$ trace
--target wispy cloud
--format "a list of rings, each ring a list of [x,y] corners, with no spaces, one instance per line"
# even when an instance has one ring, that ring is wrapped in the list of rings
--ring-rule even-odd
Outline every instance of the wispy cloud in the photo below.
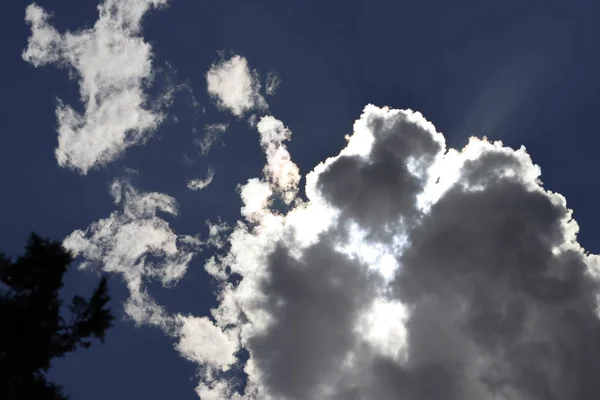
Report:
[[[194,179],[189,181],[187,185],[188,189],[195,190],[201,190],[207,187],[212,181],[214,177],[214,171],[212,168],[208,170],[207,175],[205,178],[201,179]]]
[[[152,80],[152,48],[140,35],[142,18],[150,8],[167,5],[167,0],[106,0],[98,7],[99,17],[93,28],[74,32],[59,33],[50,23],[50,16],[44,9],[34,3],[27,7],[25,20],[31,25],[31,34],[27,47],[22,55],[23,59],[36,67],[52,63],[65,68],[79,81],[81,101],[85,104],[83,113],[59,100],[56,112],[58,123],[58,146],[55,153],[59,165],[77,170],[84,175],[92,168],[104,165],[121,155],[130,146],[142,143],[150,137],[163,119],[161,112],[149,106],[144,89]]]
[[[236,117],[242,117],[247,112],[251,110],[266,110],[269,106],[260,92],[261,87],[259,77],[257,72],[249,68],[246,58],[238,55],[234,55],[228,60],[223,59],[218,62],[214,63],[206,74],[207,88],[208,93],[215,99],[218,107],[228,110]]]
[[[145,283],[148,279],[157,280],[166,286],[172,286],[185,275],[189,263],[202,244],[198,238],[186,235],[176,235],[165,220],[157,214],[177,215],[177,204],[172,197],[159,193],[140,193],[125,181],[115,180],[111,189],[116,204],[122,206],[124,210],[113,212],[109,217],[93,223],[87,229],[74,231],[63,241],[63,245],[75,255],[84,258],[80,268],[97,268],[105,272],[121,274],[131,294],[125,305],[126,314],[138,324],[158,325],[169,332],[174,321],[172,317],[156,303],[147,292]]]
[[[267,76],[266,82],[265,85],[265,91],[267,95],[274,95],[276,91],[280,85],[282,80],[281,79],[274,71],[270,71]]]
[[[196,142],[200,147],[202,154],[207,155],[211,147],[216,143],[219,138],[229,127],[229,123],[215,123],[205,125],[204,130],[204,134],[202,138],[196,141]]]

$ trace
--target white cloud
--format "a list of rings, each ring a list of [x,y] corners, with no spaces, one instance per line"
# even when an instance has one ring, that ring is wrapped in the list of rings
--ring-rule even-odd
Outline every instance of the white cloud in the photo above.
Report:
[[[196,237],[183,235],[177,236],[171,229],[168,223],[156,214],[160,212],[172,215],[177,215],[176,202],[172,197],[158,193],[139,193],[128,182],[115,181],[110,189],[117,204],[123,205],[123,212],[114,211],[109,217],[93,223],[85,230],[76,230],[63,240],[63,245],[75,255],[84,258],[80,268],[96,267],[106,272],[120,274],[126,283],[131,295],[126,304],[125,311],[137,324],[152,324],[166,328],[172,321],[166,312],[152,300],[145,288],[145,279],[156,279],[166,286],[172,286],[184,276],[188,265],[201,243]]]
[[[220,249],[224,247],[226,238],[225,235],[230,229],[229,225],[218,218],[217,222],[212,222],[209,220],[205,221],[208,228],[208,238],[206,242],[208,246],[212,246]]]
[[[181,325],[179,341],[176,346],[177,350],[186,358],[197,363],[200,363],[215,368],[226,370],[236,361],[234,354],[237,350],[237,344],[235,339],[232,340],[228,335],[215,326],[208,318],[204,317],[182,316],[178,314],[177,319]]]
[[[194,179],[189,181],[187,185],[188,189],[195,190],[201,190],[207,187],[212,181],[214,177],[214,171],[211,167],[211,169],[209,169],[206,177],[202,179]]]
[[[266,183],[256,178],[252,178],[244,185],[240,189],[243,206],[240,213],[245,216],[250,221],[258,221],[262,219],[264,214],[268,212],[267,209],[271,197],[273,193],[271,187]]]
[[[260,134],[260,142],[267,158],[267,163],[264,169],[265,176],[273,183],[273,187],[282,193],[283,200],[288,204],[294,200],[298,191],[298,186],[300,179],[300,175],[298,167],[291,161],[291,157],[286,147],[283,143],[291,138],[291,131],[283,125],[283,123],[271,116],[265,116],[257,123],[257,129]]]
[[[261,86],[259,80],[258,73],[254,70],[250,70],[246,58],[235,54],[234,56],[227,60],[222,60],[212,65],[206,75],[208,93],[216,100],[217,104],[220,108],[228,110],[237,117],[241,117],[247,112],[254,109],[261,110],[266,110],[268,106],[264,98],[260,92]]]
[[[67,68],[78,79],[81,100],[84,104],[84,110],[82,114],[73,107],[60,101],[56,110],[58,125],[58,147],[55,152],[59,165],[77,170],[84,175],[92,168],[104,165],[118,157],[130,146],[142,143],[150,137],[163,119],[160,112],[147,107],[147,97],[143,90],[153,78],[152,67],[152,48],[140,35],[142,17],[150,8],[167,5],[167,0],[106,0],[98,7],[99,17],[93,28],[74,32],[59,33],[49,22],[49,13],[34,3],[26,8],[26,20],[31,26],[32,33],[29,39],[28,46],[22,54],[23,59],[36,67],[52,64]]]

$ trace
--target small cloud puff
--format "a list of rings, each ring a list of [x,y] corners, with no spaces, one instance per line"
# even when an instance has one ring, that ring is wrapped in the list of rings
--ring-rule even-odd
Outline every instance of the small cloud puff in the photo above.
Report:
[[[187,189],[194,190],[198,191],[203,189],[207,187],[212,181],[214,177],[214,171],[211,167],[211,169],[209,169],[206,177],[202,179],[194,179],[189,181],[187,185]]]
[[[228,110],[236,117],[242,117],[247,112],[251,110],[264,110],[268,109],[267,103],[260,92],[261,87],[257,71],[249,69],[247,59],[239,55],[235,55],[228,60],[222,59],[221,61],[214,63],[206,74],[207,88],[208,93],[216,100],[218,107]]]

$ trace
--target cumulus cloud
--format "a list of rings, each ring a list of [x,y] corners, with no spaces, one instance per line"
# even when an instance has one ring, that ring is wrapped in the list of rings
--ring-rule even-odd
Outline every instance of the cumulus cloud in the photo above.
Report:
[[[99,17],[92,29],[60,33],[51,24],[49,14],[37,4],[27,6],[25,20],[31,27],[31,35],[22,56],[24,60],[36,67],[52,64],[69,69],[70,74],[78,79],[81,100],[85,109],[81,112],[59,100],[56,110],[58,125],[58,146],[55,153],[59,165],[77,170],[84,175],[92,168],[106,164],[119,156],[130,146],[142,143],[150,137],[163,119],[162,112],[147,106],[148,100],[144,90],[153,77],[152,66],[152,47],[140,37],[142,17],[150,8],[167,5],[167,0],[106,0],[98,7]]]
[[[204,317],[199,318],[191,316],[185,317],[181,315],[177,317],[181,325],[180,339],[176,347],[179,352],[186,358],[192,361],[222,369],[228,369],[235,361],[234,352],[235,354],[237,341],[232,340],[211,322],[208,318]]]
[[[267,95],[274,95],[281,83],[281,77],[277,76],[275,72],[272,71],[268,73],[265,85],[265,91]]]
[[[186,235],[176,235],[165,220],[157,214],[177,215],[177,204],[172,197],[157,192],[147,193],[139,192],[126,181],[115,180],[110,189],[116,204],[122,206],[123,210],[114,212],[108,217],[92,223],[87,229],[75,231],[63,240],[63,245],[75,255],[84,259],[79,268],[97,268],[105,272],[121,274],[130,292],[130,296],[125,305],[126,314],[138,324],[151,324],[169,330],[174,321],[171,316],[155,302],[147,292],[145,282],[149,280],[158,280],[165,286],[172,286],[185,275],[189,263],[201,244],[197,237]]]
[[[267,143],[279,145],[289,137],[280,121],[264,117],[258,124],[267,161],[262,177],[252,179],[240,189],[243,218],[230,231],[225,252],[205,265],[207,270],[220,282],[219,305],[212,312],[212,320],[196,320],[188,336],[205,337],[207,345],[193,357],[207,368],[197,389],[201,399],[336,399],[484,400],[591,399],[600,395],[597,375],[600,371],[598,299],[599,257],[585,252],[577,242],[578,227],[562,196],[542,188],[540,171],[523,148],[515,150],[474,137],[461,151],[446,148],[444,137],[418,112],[366,106],[341,154],[324,161],[306,176],[305,200],[295,199],[285,208],[273,201],[288,196],[272,169],[274,156]],[[243,391],[227,373],[235,365],[243,366],[247,381]],[[247,349],[248,361],[238,360],[236,349]],[[202,348],[199,340],[189,338],[189,343]]]
[[[194,179],[189,181],[187,185],[188,189],[193,190],[201,190],[207,187],[212,181],[214,177],[214,171],[211,167],[211,169],[209,169],[206,177],[201,179]]]
[[[209,95],[215,99],[218,107],[229,111],[237,117],[242,117],[247,112],[251,110],[266,110],[269,106],[260,92],[261,88],[259,77],[257,72],[249,68],[246,58],[238,55],[234,55],[228,60],[223,59],[218,62],[214,63],[206,74],[207,88]]]

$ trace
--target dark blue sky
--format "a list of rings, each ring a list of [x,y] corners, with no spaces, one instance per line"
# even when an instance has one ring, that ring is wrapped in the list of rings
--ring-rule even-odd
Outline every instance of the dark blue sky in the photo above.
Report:
[[[1,96],[3,144],[0,148],[0,175],[2,179],[0,247],[10,255],[20,252],[30,230],[60,240],[76,229],[82,229],[115,210],[107,188],[113,178],[127,175],[126,167],[140,171],[130,179],[140,190],[164,192],[176,198],[180,206],[179,216],[167,219],[178,234],[206,234],[204,220],[218,216],[234,222],[241,206],[234,187],[259,173],[264,159],[255,134],[244,120],[232,123],[222,142],[203,158],[190,145],[204,124],[232,120],[228,114],[217,110],[206,94],[205,74],[221,50],[242,55],[264,77],[273,69],[283,81],[269,102],[271,111],[294,132],[288,148],[302,173],[338,151],[366,103],[418,110],[444,134],[452,147],[462,147],[470,135],[489,136],[515,148],[525,144],[535,163],[541,166],[545,188],[564,194],[581,228],[580,243],[591,252],[600,252],[597,172],[600,168],[597,111],[600,107],[600,57],[596,43],[600,30],[596,20],[600,5],[591,1],[412,1],[205,1],[172,0],[168,9],[150,11],[144,22],[144,38],[153,45],[155,67],[164,67],[167,62],[176,70],[169,75],[177,83],[187,82],[201,106],[194,109],[187,94],[179,92],[168,116],[178,116],[178,124],[169,118],[146,144],[129,148],[120,159],[85,176],[58,166],[53,153],[57,143],[55,111],[56,97],[78,105],[78,86],[64,70],[51,66],[35,68],[20,58],[31,29],[24,23],[25,2],[7,1],[0,16],[2,51]],[[80,351],[58,361],[50,374],[76,400],[143,398],[195,399],[194,366],[174,353],[171,340],[154,328],[135,328],[130,321],[120,321],[107,334],[106,345]],[[213,306],[212,285],[203,269],[204,253],[192,263],[186,276],[173,291],[151,286],[152,294],[172,311],[201,314]],[[36,3],[53,13],[53,24],[61,31],[92,26],[97,17],[96,0],[41,0]],[[74,271],[68,277],[65,294],[90,291],[96,278],[92,273]],[[185,189],[188,179],[204,175],[209,164],[216,169],[215,181],[201,193]],[[117,276],[111,282],[114,309],[122,316],[121,302],[127,294]],[[167,75],[157,72],[157,88]],[[194,162],[184,163],[184,154]]]

